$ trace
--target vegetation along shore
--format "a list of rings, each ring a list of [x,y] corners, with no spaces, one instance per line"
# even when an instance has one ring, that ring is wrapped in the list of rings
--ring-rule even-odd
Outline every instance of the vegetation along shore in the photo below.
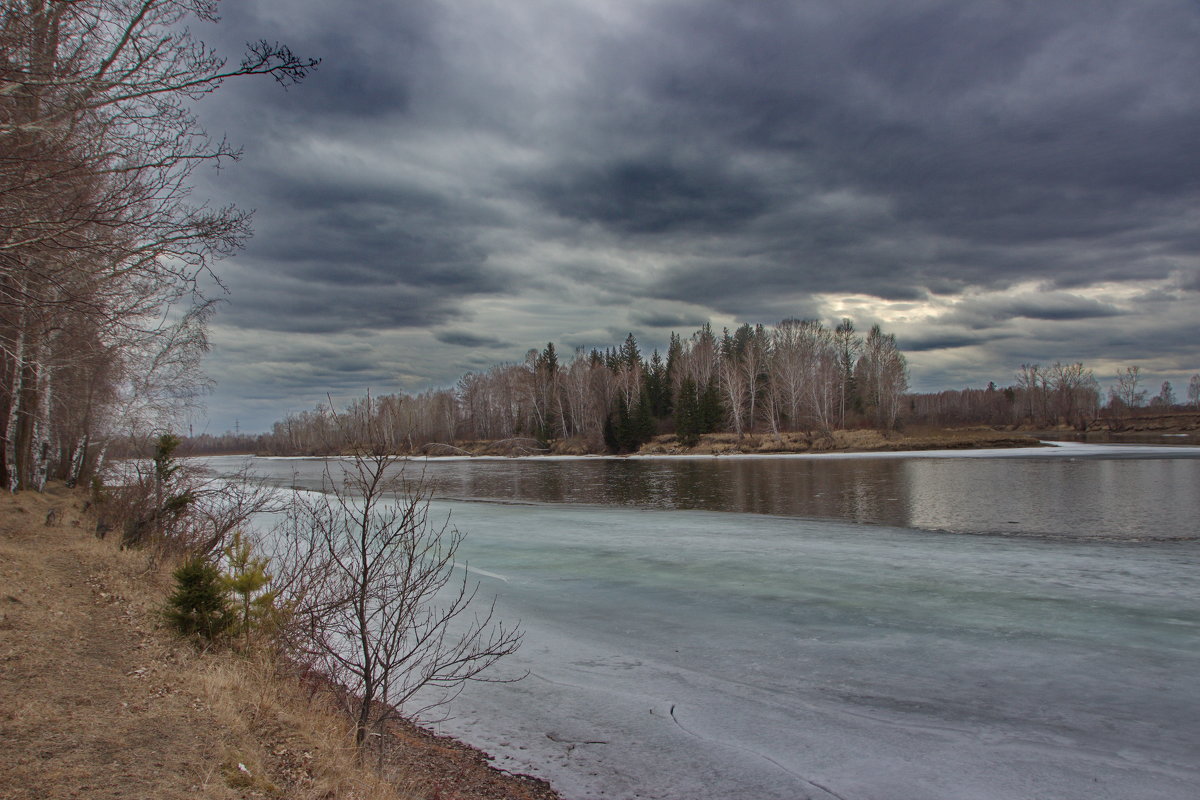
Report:
[[[128,797],[183,798],[359,798],[363,800],[422,800],[429,798],[548,800],[557,796],[544,782],[494,770],[483,753],[399,719],[390,721],[386,761],[365,761],[356,754],[354,726],[339,695],[329,684],[308,679],[264,649],[243,654],[226,647],[199,647],[171,632],[162,612],[172,587],[171,562],[152,549],[120,549],[118,537],[97,538],[95,509],[86,492],[51,483],[44,492],[0,496],[0,736],[0,796],[17,800],[51,797],[104,798]]]

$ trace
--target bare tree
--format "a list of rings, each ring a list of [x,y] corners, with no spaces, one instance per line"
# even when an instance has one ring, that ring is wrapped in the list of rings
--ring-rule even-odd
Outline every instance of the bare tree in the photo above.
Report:
[[[856,378],[868,407],[874,414],[877,426],[890,429],[895,425],[902,397],[908,386],[906,360],[897,348],[894,334],[883,334],[879,326],[875,325],[870,330],[864,342],[862,353],[856,366]]]
[[[1159,394],[1150,401],[1151,406],[1159,408],[1170,408],[1176,404],[1176,399],[1173,386],[1169,381],[1164,381],[1161,385]]]
[[[361,746],[372,729],[379,730],[398,708],[415,715],[448,701],[469,680],[493,680],[481,673],[518,648],[522,635],[518,628],[494,620],[494,602],[479,612],[473,603],[479,589],[455,560],[464,535],[447,523],[430,519],[429,498],[421,483],[406,483],[393,456],[377,454],[356,456],[345,462],[345,476],[335,479],[326,471],[322,496],[298,496],[287,523],[284,556],[277,556],[282,597],[293,608],[292,645],[326,675],[349,690],[348,701],[356,721],[356,742]],[[422,689],[442,690],[421,697],[419,709],[404,708]]]
[[[232,66],[190,35],[187,19],[216,20],[218,0],[25,0],[4,3],[0,22],[0,282],[0,481],[12,488],[40,488],[55,456],[67,460],[56,468],[76,480],[86,465],[90,439],[112,419],[111,391],[89,395],[78,409],[71,404],[78,387],[99,376],[111,386],[135,379],[143,370],[136,362],[173,348],[181,308],[205,308],[196,288],[215,260],[234,251],[249,233],[248,214],[231,207],[216,209],[189,203],[190,177],[197,165],[237,158],[238,151],[205,135],[191,109],[191,103],[232,77],[266,73],[285,83],[301,80],[316,62],[295,57],[285,46],[252,43],[240,64]],[[203,313],[190,319],[203,324]]]
[[[1135,408],[1144,405],[1147,394],[1147,390],[1139,390],[1140,376],[1140,367],[1135,365],[1127,367],[1116,375],[1117,384],[1110,389],[1110,402],[1114,400],[1121,405],[1128,408]]]
[[[1092,370],[1084,367],[1081,361],[1065,365],[1056,361],[1050,371],[1050,384],[1053,392],[1055,415],[1058,419],[1049,421],[1062,421],[1081,429],[1085,429],[1088,422],[1097,415],[1099,403],[1099,389]]]

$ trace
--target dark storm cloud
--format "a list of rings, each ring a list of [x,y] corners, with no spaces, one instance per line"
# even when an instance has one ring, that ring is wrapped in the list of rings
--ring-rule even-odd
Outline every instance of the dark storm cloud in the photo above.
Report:
[[[506,347],[510,343],[491,337],[477,335],[461,331],[439,331],[433,335],[437,341],[451,345],[470,348],[499,348]]]
[[[345,280],[333,284],[323,281],[317,284],[274,273],[267,266],[261,266],[250,276],[234,276],[237,289],[220,315],[221,321],[244,329],[299,333],[349,333],[362,328],[379,330],[436,326],[457,318],[462,314],[451,298],[429,289],[401,284],[380,285],[376,282],[354,283]]]
[[[1102,318],[1119,316],[1125,312],[1111,305],[1082,298],[1075,298],[1069,301],[1053,299],[1046,301],[1026,300],[1013,303],[1001,309],[1000,317],[1021,317],[1040,320],[1076,320]]]
[[[1122,353],[1186,341],[1184,298],[1199,289],[1200,125],[1200,7],[1180,0],[1081,3],[942,0],[732,3],[709,0],[496,3],[477,0],[391,4],[247,0],[228,6],[212,40],[232,56],[246,39],[274,38],[325,61],[308,82],[285,93],[267,81],[232,83],[201,105],[204,123],[246,147],[247,160],[211,183],[214,196],[258,208],[257,235],[228,277],[234,296],[223,322],[238,329],[346,337],[365,329],[423,332],[445,374],[395,368],[445,384],[492,357],[513,359],[546,341],[595,345],[596,332],[636,328],[692,330],[708,317],[770,323],[786,317],[831,317],[817,297],[864,296],[886,304],[950,303],[924,334],[902,337],[934,375],[963,380],[964,373],[934,365],[938,353],[969,350],[992,365],[1044,344],[1051,360],[1096,352],[1117,318],[1130,345],[1110,343]],[[1095,287],[1145,284],[1153,321]],[[514,313],[511,304],[532,296],[555,314]],[[998,333],[1006,323],[1038,328],[1037,339]],[[680,304],[647,312],[645,300]],[[369,341],[362,345],[378,359],[389,356]]]
[[[669,328],[681,332],[699,328],[706,320],[680,313],[649,312],[631,315],[631,322],[635,325],[650,328]]]
[[[280,264],[295,278],[322,283],[387,284],[399,281],[414,287],[443,287],[465,294],[500,290],[499,278],[485,269],[486,253],[468,240],[452,238],[446,230],[436,225],[424,227],[412,224],[412,216],[429,219],[422,214],[405,215],[402,207],[376,205],[354,202],[301,212],[288,236],[272,238],[251,246],[254,257]]]
[[[778,156],[800,195],[842,187],[889,200],[890,218],[871,221],[872,234],[936,237],[966,251],[958,273],[1011,281],[1066,270],[1084,281],[1117,263],[1127,279],[1144,267],[1129,252],[1158,234],[1163,219],[1183,216],[1196,193],[1200,151],[1192,145],[1200,127],[1196,95],[1188,87],[1197,61],[1195,10],[1169,3],[1126,9],[1106,5],[949,3],[894,6],[882,12],[877,4],[853,4],[819,22],[774,6],[684,5],[669,9],[687,47],[650,47],[645,40],[628,42],[618,63],[658,101],[649,126],[680,144]],[[750,285],[772,288],[816,255],[831,263],[835,291],[858,277],[870,286],[877,270],[842,248],[862,231],[840,241],[813,209],[797,208],[786,220],[797,233],[793,247],[750,267],[767,275]],[[915,265],[926,260],[899,252],[889,268],[895,282],[922,283]],[[1009,250],[1059,245],[1063,252],[1040,258],[990,257],[996,244]],[[666,23],[647,29],[646,37],[660,36]]]
[[[927,351],[953,349],[976,346],[981,344],[993,342],[995,337],[980,335],[976,336],[950,333],[936,334],[914,338],[907,337],[897,342],[898,346],[905,352],[923,352]]]
[[[1200,270],[1182,273],[1179,280],[1179,287],[1185,291],[1200,292]]]
[[[636,234],[676,233],[685,230],[710,232],[735,230],[765,211],[768,200],[751,181],[724,174],[710,164],[677,165],[667,158],[649,158],[622,160],[572,172],[570,167],[556,166],[553,176],[532,188],[538,200],[548,211],[580,221],[597,223],[621,233]]]

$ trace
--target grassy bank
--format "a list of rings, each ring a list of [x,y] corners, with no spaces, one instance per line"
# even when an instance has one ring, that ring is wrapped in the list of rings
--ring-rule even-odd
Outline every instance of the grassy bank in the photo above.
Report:
[[[0,796],[14,800],[50,797],[105,798],[355,798],[359,800],[501,800],[545,800],[556,797],[545,783],[494,771],[481,752],[403,722],[392,729],[387,761],[378,769],[361,766],[353,748],[353,729],[339,709],[335,693],[286,673],[269,657],[248,658],[226,651],[202,652],[164,629],[161,612],[170,584],[169,570],[142,551],[120,551],[114,541],[94,538],[95,522],[82,510],[81,495],[52,485],[45,494],[0,494],[0,742]]]

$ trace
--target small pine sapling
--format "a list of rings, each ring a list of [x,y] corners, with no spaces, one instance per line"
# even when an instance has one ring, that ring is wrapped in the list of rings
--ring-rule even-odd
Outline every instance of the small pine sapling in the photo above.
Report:
[[[235,530],[229,545],[223,551],[228,567],[227,572],[222,576],[223,584],[235,597],[240,620],[236,624],[245,646],[249,646],[252,632],[268,633],[274,628],[278,611],[275,605],[279,590],[269,589],[273,577],[266,570],[270,559],[266,557],[254,557],[253,544],[240,530]]]
[[[236,624],[237,619],[229,604],[226,586],[218,569],[202,557],[192,557],[173,572],[177,587],[168,599],[166,613],[168,621],[183,636],[197,636],[210,642],[216,640]]]

